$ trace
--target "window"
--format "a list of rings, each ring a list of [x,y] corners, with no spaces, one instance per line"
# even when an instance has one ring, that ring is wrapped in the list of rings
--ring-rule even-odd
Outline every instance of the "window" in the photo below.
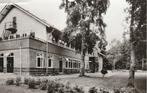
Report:
[[[48,59],[48,67],[51,67],[51,59]]]
[[[37,59],[37,67],[42,67],[43,59],[39,57]]]
[[[80,69],[80,63],[78,63],[79,67]]]
[[[66,60],[66,69],[68,66],[68,62]]]
[[[74,61],[73,66],[73,68],[76,68],[76,63]]]
[[[71,69],[73,66],[73,64],[71,59]]]
[[[69,69],[71,66],[71,62],[69,62]]]
[[[38,68],[43,67],[44,63],[44,58],[42,54],[40,53],[38,53],[36,59],[36,67],[40,67]]]

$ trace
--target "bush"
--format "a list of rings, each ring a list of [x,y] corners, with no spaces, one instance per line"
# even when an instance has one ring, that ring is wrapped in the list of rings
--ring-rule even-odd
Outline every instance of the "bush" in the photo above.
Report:
[[[35,80],[36,85],[40,85],[41,83],[41,79],[36,79],[38,80]]]
[[[6,85],[14,85],[14,79],[9,79],[6,81]]]
[[[70,83],[68,81],[64,87],[64,89],[65,93],[74,93],[74,90],[70,87]]]
[[[16,86],[20,86],[21,82],[21,77],[17,77],[15,82],[16,84]]]
[[[90,88],[88,92],[91,93],[98,93],[96,88],[95,87],[91,87],[93,88]]]
[[[84,93],[83,89],[80,87],[77,86],[73,87],[73,89],[74,93]]]
[[[98,93],[100,92],[101,93],[111,93],[106,89],[100,89]],[[112,91],[112,93],[113,93],[113,92]]]
[[[108,73],[106,69],[102,69],[101,72],[101,73],[105,75],[106,74]]]
[[[54,93],[55,91],[55,82],[53,81],[49,81],[47,85],[47,93]]]
[[[42,82],[41,80],[40,86],[39,86],[41,90],[46,90],[47,88],[48,80],[43,80]]]
[[[26,84],[27,85],[29,81],[29,78],[24,78],[24,84]]]
[[[36,83],[34,79],[29,79],[28,83],[28,87],[32,89],[35,89],[36,87]]]
[[[48,81],[47,88],[47,93],[51,93],[58,92],[56,93],[62,93],[64,85],[56,81]],[[60,91],[61,92],[59,92],[59,91]],[[64,91],[64,93],[65,93],[65,92]]]

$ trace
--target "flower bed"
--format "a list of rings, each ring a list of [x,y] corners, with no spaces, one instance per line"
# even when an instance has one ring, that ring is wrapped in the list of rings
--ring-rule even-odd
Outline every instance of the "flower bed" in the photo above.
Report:
[[[83,88],[78,86],[71,86],[69,82],[65,84],[60,83],[58,80],[54,80],[42,79],[28,78],[24,78],[24,80],[21,79],[21,77],[18,77],[14,78],[10,78],[6,81],[6,85],[15,85],[17,86],[26,85],[29,87],[27,88],[34,89],[38,89],[46,91],[48,93],[86,93],[88,92],[85,92]],[[136,91],[135,92],[134,88],[118,88],[120,89],[113,88],[115,89],[101,88],[91,87],[90,89],[89,87],[88,93],[135,93]]]

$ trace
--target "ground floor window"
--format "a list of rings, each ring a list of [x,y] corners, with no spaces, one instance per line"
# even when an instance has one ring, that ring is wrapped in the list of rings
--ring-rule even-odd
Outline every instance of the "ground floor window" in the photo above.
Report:
[[[52,63],[51,59],[48,59],[48,67],[51,67],[51,61]]]
[[[37,67],[42,67],[43,62],[43,58],[39,58],[38,56],[37,61]]]
[[[69,61],[66,61],[65,66],[67,68],[75,68],[73,69],[77,68],[81,68],[80,67],[79,65],[80,65],[79,61],[75,60],[69,59]]]
[[[68,62],[66,60],[66,69],[68,66]]]

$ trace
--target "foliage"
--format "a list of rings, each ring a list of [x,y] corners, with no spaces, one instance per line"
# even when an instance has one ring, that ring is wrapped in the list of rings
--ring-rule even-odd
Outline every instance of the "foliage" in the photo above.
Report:
[[[16,82],[15,80],[16,86],[20,86],[21,82],[21,77],[16,77]]]
[[[89,93],[98,93],[96,88],[94,87],[93,87],[89,89]]]
[[[102,69],[101,72],[103,75],[107,74],[108,73],[106,69]]]
[[[146,24],[147,26],[146,21],[146,1],[144,0],[126,0],[130,5],[130,7],[128,9],[128,13],[130,14],[129,19],[130,24],[129,28],[130,34],[131,52],[131,59],[130,72],[129,76],[128,85],[126,86],[130,87],[134,87],[135,86],[134,84],[135,70],[135,66],[137,57],[146,58],[146,54],[145,51],[143,51],[140,50],[146,50],[146,46],[145,48],[146,42]],[[139,49],[141,48],[137,47],[141,45],[143,45],[143,49]],[[139,55],[142,54],[142,51],[144,55]]]
[[[40,85],[41,83],[41,79],[36,79],[35,82],[36,85]]]
[[[64,8],[66,13],[67,13],[67,28],[66,28],[63,36],[63,40],[67,43],[68,46],[71,43],[72,46],[75,47],[76,50],[84,52],[84,54],[85,54],[87,50],[90,54],[91,53],[93,52],[93,48],[95,45],[97,40],[101,39],[99,38],[103,39],[104,33],[104,29],[106,25],[103,21],[102,14],[105,14],[108,6],[109,5],[109,1],[107,0],[72,0],[74,1],[63,0],[63,1],[60,7],[61,9]],[[98,27],[95,32],[92,28],[91,30],[91,24],[93,24],[96,28],[96,26]],[[83,40],[84,45],[84,49],[82,51],[81,48],[82,38],[84,41]],[[100,33],[101,37],[97,36],[96,33]]]
[[[39,86],[41,90],[46,90],[47,88],[47,86],[48,80],[43,80],[42,82],[41,80],[40,86]]]
[[[115,61],[115,69],[125,69],[129,67],[129,64],[130,60],[129,62],[130,58],[130,44],[128,40],[124,39],[123,42],[117,41],[119,40],[114,40],[112,41],[110,49],[108,51],[108,56],[107,56],[109,63],[114,64],[113,62]]]
[[[14,85],[14,79],[12,78],[8,78],[10,79],[6,80],[6,85]]]
[[[27,85],[29,81],[29,78],[24,78],[24,84],[26,84]]]
[[[135,55],[138,61],[139,61],[143,58],[146,58],[146,52],[144,51],[146,48],[146,24],[147,26],[146,21],[146,1],[144,0],[126,0],[130,6],[129,7],[127,13],[128,11],[128,15],[129,13],[127,20],[129,24],[130,22],[130,28],[132,28],[132,32],[129,34],[131,34],[130,37],[130,42],[132,42],[135,47]],[[140,48],[141,47],[143,48]]]
[[[47,93],[54,93],[58,90],[59,86],[59,84],[53,81],[48,81],[47,88]]]
[[[62,3],[60,7],[61,9],[64,8],[66,13],[67,13],[67,21],[66,19],[67,26],[64,31],[63,37],[63,41],[67,43],[67,45],[71,44],[71,46],[75,48],[78,51],[76,52],[81,52],[82,58],[81,58],[82,60],[81,71],[80,75],[83,76],[84,76],[84,58],[87,52],[88,53],[92,53],[97,41],[98,41],[102,42],[99,44],[101,45],[100,48],[101,48],[105,47],[106,43],[105,36],[105,29],[106,25],[103,21],[103,19],[102,15],[105,14],[109,5],[109,0],[75,0],[71,1],[67,0],[62,0]]]
[[[77,86],[73,87],[73,89],[74,93],[84,93],[83,89],[81,87]]]
[[[28,82],[28,86],[29,88],[34,89],[36,88],[36,84],[35,79],[31,79],[31,77]]]
[[[103,59],[103,69],[110,70],[112,70],[112,64],[113,63],[109,62],[109,59],[105,57]]]

